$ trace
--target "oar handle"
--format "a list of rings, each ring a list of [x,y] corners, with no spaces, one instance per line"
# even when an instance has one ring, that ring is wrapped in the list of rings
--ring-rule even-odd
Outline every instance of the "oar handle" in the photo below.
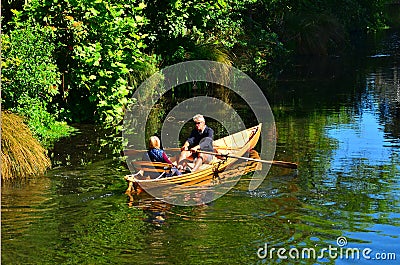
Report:
[[[218,156],[229,157],[239,159],[243,159],[247,161],[252,161],[270,164],[277,166],[294,169],[298,169],[298,165],[295,163],[283,161],[276,161],[274,160],[270,161],[259,159],[252,158],[246,157],[237,156],[229,154],[225,154],[212,152],[207,151],[197,150],[196,152],[213,155]]]
[[[131,155],[135,155],[146,152],[149,150],[132,149],[128,149],[120,152],[122,156],[126,155],[128,156]],[[214,148],[221,149],[231,150],[235,150],[239,148],[235,148],[224,146],[214,146]],[[165,148],[162,150],[167,151],[176,152],[181,151],[181,148]]]
[[[147,152],[149,150],[144,150],[130,149],[126,149],[128,150],[121,151],[121,155],[124,156],[124,155],[128,156],[131,155],[135,155],[141,153]],[[162,150],[166,151],[181,151],[181,149],[179,148],[166,148]]]

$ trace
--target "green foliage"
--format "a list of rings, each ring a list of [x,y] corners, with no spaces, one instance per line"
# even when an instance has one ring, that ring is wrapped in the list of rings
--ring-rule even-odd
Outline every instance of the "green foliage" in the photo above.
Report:
[[[59,93],[57,87],[60,82],[60,75],[52,57],[54,49],[54,44],[50,41],[52,37],[50,29],[28,23],[23,23],[6,35],[2,35],[2,49],[3,53],[2,72],[2,91],[3,107],[11,109],[19,106],[21,98],[28,97],[33,98],[37,98],[44,101],[50,102],[54,96]]]
[[[50,28],[37,25],[27,22],[17,24],[18,26],[7,34],[2,34],[2,106],[6,109],[11,110],[27,117],[26,122],[36,138],[40,140],[43,145],[47,147],[59,138],[68,135],[72,129],[65,124],[57,121],[57,105],[53,102],[55,97],[58,93],[58,85],[60,82],[60,75],[56,65],[52,57],[55,47],[51,41],[52,37],[52,33]]]
[[[276,33],[271,31],[271,25],[276,22],[267,16],[262,18],[262,23],[251,19],[260,7],[268,11],[273,4],[264,4],[258,0],[239,1],[235,0],[225,1],[206,1],[202,0],[188,1],[175,0],[168,3],[164,1],[155,1],[149,4],[146,14],[151,23],[145,26],[150,36],[148,43],[163,58],[163,62],[167,65],[187,60],[200,59],[213,60],[235,65],[245,71],[267,77],[270,70],[280,62],[279,58],[284,55],[284,48]]]
[[[261,28],[258,28],[241,41],[241,45],[239,45],[234,49],[235,53],[240,54],[240,57],[235,61],[240,64],[242,70],[267,79],[276,75],[276,69],[280,69],[288,55],[288,51],[276,33],[265,30]]]
[[[288,41],[287,46],[293,45],[292,49],[298,54],[315,55],[327,55],[331,51],[344,46],[347,36],[343,26],[334,16],[326,14],[311,13],[307,14],[303,13],[292,13],[287,16],[285,24],[287,28],[283,37]]]
[[[50,1],[32,0],[25,8],[25,15],[33,18],[38,22],[52,27],[60,44],[57,51],[57,60],[63,75],[64,82],[61,87],[65,95],[63,102],[71,111],[68,118],[77,121],[94,120],[101,121],[105,124],[114,126],[121,122],[124,112],[124,108],[137,85],[156,70],[156,62],[155,58],[144,53],[145,45],[143,40],[147,36],[141,32],[140,28],[148,22],[143,15],[143,9],[147,6],[140,2],[131,0],[119,1],[104,1],[100,0],[94,1],[85,0],[73,1]]]
[[[204,45],[208,46],[221,47],[227,50],[231,49],[238,41],[238,37],[243,34],[243,17],[242,12],[245,12],[246,5],[256,0],[238,1],[216,1],[212,2],[203,0],[187,1],[175,0],[165,4],[165,1],[160,0],[148,3],[149,8],[146,14],[151,22],[145,28],[149,32],[152,41],[150,45],[154,46],[157,53],[162,55],[166,65],[169,64],[189,59],[188,54],[198,52]],[[201,56],[201,52],[194,57]]]
[[[27,116],[26,122],[29,128],[32,132],[35,138],[36,138],[41,142],[44,147],[51,147],[59,138],[69,136],[75,129],[69,126],[68,126],[66,122],[60,122],[56,120],[56,115],[52,114],[47,111],[48,107],[47,103],[45,101],[41,101],[37,98],[25,97],[20,99],[19,104],[20,105],[16,108],[16,112],[24,114]]]
[[[386,22],[383,15],[384,10],[384,6],[387,0],[343,0],[339,1],[333,2],[328,1],[324,2],[324,5],[319,9],[326,13],[332,13],[348,31],[373,31],[383,27]]]
[[[384,6],[384,15],[388,25],[394,28],[399,28],[400,26],[400,3],[395,1],[388,1]]]
[[[286,11],[282,14],[283,20],[279,30],[281,37],[291,50],[293,50],[300,54],[325,55],[339,50],[344,47],[348,38],[348,34],[354,31],[372,31],[383,27],[385,22],[382,13],[385,0],[354,0],[332,1],[325,0],[316,2],[303,1],[287,3],[288,5]]]

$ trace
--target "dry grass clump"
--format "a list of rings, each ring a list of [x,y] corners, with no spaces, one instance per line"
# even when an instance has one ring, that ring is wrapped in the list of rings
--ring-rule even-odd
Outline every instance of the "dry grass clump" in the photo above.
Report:
[[[23,118],[8,111],[1,111],[1,176],[2,180],[11,180],[19,178],[24,178],[31,175],[35,175],[43,173],[48,168],[51,166],[51,162],[47,155],[47,152],[33,136],[27,125],[23,123]]]

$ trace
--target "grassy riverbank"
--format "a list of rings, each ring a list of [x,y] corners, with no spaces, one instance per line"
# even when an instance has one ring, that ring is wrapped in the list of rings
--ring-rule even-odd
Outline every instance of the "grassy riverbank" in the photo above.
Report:
[[[42,146],[37,139],[34,138],[28,127],[24,123],[23,118],[10,112],[2,111],[1,116],[1,175],[3,180],[13,180],[18,178],[22,178],[43,173],[47,169],[52,165],[46,151]]]

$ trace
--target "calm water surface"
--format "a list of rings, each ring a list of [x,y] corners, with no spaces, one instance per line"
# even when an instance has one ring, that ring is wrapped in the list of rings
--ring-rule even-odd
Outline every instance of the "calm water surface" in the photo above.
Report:
[[[67,154],[57,151],[54,158],[61,164],[44,176],[19,183],[2,183],[2,264],[273,264],[279,262],[291,264],[392,264],[400,260],[400,80],[400,34],[391,32],[377,41],[366,42],[368,47],[345,59],[340,57],[320,59],[301,58],[289,69],[283,73],[277,87],[265,87],[265,93],[274,112],[278,133],[276,159],[299,162],[299,172],[274,167],[259,188],[252,192],[248,192],[249,176],[244,176],[230,193],[209,204],[196,207],[180,207],[168,205],[146,196],[132,198],[132,206],[128,206],[129,199],[124,193],[126,185],[122,179],[127,170],[118,162],[100,152],[98,140],[93,133],[78,135],[62,143],[64,149],[74,150]],[[277,248],[285,249],[279,258]],[[363,255],[364,249],[371,249],[366,252],[369,261]]]

